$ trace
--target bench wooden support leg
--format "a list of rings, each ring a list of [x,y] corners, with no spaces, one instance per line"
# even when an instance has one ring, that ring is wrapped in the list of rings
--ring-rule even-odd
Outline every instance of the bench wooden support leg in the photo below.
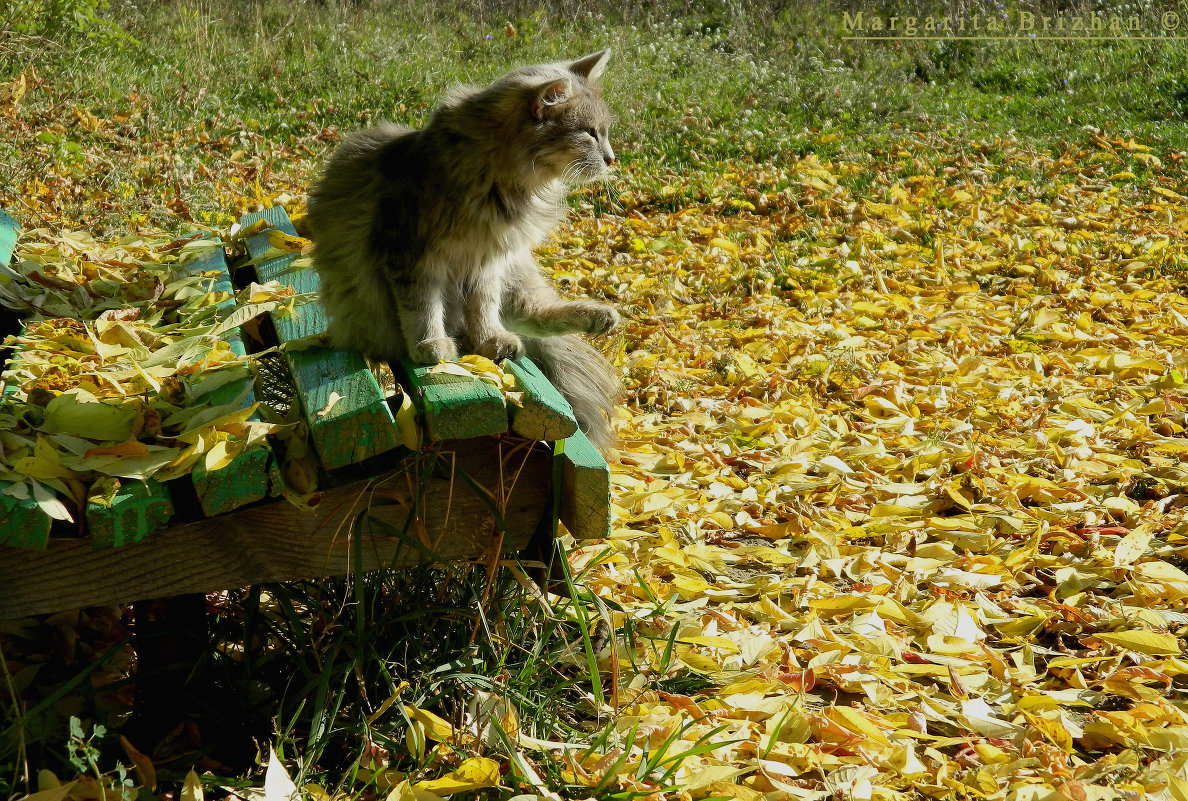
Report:
[[[137,694],[136,711],[128,726],[129,738],[143,753],[149,753],[184,720],[187,711],[184,699],[188,694],[185,690],[194,669],[209,648],[209,633],[206,615],[206,596],[200,592],[167,598],[138,602],[133,607],[137,661]]]

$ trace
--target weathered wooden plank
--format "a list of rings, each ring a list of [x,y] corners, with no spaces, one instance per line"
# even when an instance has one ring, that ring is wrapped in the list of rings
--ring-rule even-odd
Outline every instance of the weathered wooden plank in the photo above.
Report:
[[[164,484],[156,481],[127,481],[121,485],[109,508],[90,502],[87,507],[86,515],[91,544],[95,548],[113,548],[143,541],[155,532],[165,527],[175,511],[169,490]]]
[[[412,474],[384,481],[358,482],[326,490],[314,515],[282,503],[254,506],[211,520],[204,520],[160,532],[141,543],[121,548],[95,550],[82,540],[55,540],[45,552],[17,552],[0,546],[4,580],[0,585],[0,620],[91,605],[131,602],[169,595],[246,586],[250,584],[344,575],[352,571],[357,554],[365,570],[405,567],[431,561],[424,549],[433,550],[441,562],[485,558],[498,539],[495,519],[488,507],[490,497],[510,496],[502,514],[506,529],[504,550],[522,550],[550,505],[551,454],[538,444],[525,462],[523,450],[510,449],[498,438],[457,443],[455,470],[464,472],[490,495],[483,500],[461,479],[427,478],[421,509],[414,509],[418,487]]]
[[[18,223],[0,208],[0,265],[7,266],[12,259],[16,244],[21,232]],[[20,317],[16,311],[7,307],[0,306],[0,342],[9,335],[17,333],[20,329]],[[4,362],[12,350],[0,345],[0,367]],[[6,281],[9,279],[5,278],[0,280]]]
[[[276,281],[300,294],[319,291],[320,285],[317,273],[311,269],[288,272],[298,253],[285,253],[256,263],[253,267],[260,282]],[[328,320],[320,303],[306,305],[295,310],[293,314],[270,314],[279,343],[284,344],[306,336],[313,337],[324,333],[328,325]],[[298,236],[285,210],[281,207],[271,207],[261,211],[248,214],[240,218],[239,222],[242,229],[247,229],[262,220],[270,226],[244,240],[249,257],[253,260],[259,259],[271,249],[270,237],[272,229],[293,236]]]
[[[12,259],[16,243],[19,238],[21,231],[19,224],[0,208],[0,265],[7,266]],[[6,336],[18,332],[20,327],[20,319],[16,311],[5,307],[0,307],[0,341]],[[0,363],[9,349],[0,347]]]
[[[306,349],[287,351],[286,358],[298,391],[315,449],[323,466],[329,471],[395,448],[400,442],[399,432],[379,386],[362,357],[357,352],[333,350],[314,346]],[[324,333],[327,321],[321,304],[302,305],[294,315],[272,313],[271,317],[281,344]],[[286,273],[296,254],[288,254],[258,263],[255,270],[262,281],[276,280],[300,293],[317,291],[318,276],[312,269]],[[275,228],[291,235],[296,233],[282,208],[273,208],[244,216],[240,222],[245,228],[260,219],[265,219]],[[264,255],[270,248],[268,233],[264,232],[248,238],[247,245],[253,259]]]
[[[576,539],[594,539],[608,536],[610,528],[610,471],[606,461],[580,430],[572,436],[556,444],[556,457],[562,459],[561,494],[560,518]]]
[[[212,472],[207,470],[204,463],[200,462],[191,473],[191,479],[204,514],[212,516],[228,512],[265,497],[268,493],[270,452],[264,444],[256,444],[244,450],[222,469]],[[187,265],[191,273],[219,273],[212,283],[211,291],[234,293],[234,288],[222,248],[215,248]],[[212,401],[216,404],[232,402],[240,393],[243,385],[233,381],[212,393]],[[222,335],[235,353],[242,356],[247,352],[239,329],[235,328]],[[225,314],[233,311],[236,305],[233,297],[218,304],[219,311]],[[249,392],[242,401],[241,409],[255,402],[254,392]]]
[[[524,357],[518,360],[507,360],[502,367],[516,379],[516,388],[521,394],[521,404],[507,403],[511,419],[511,428],[515,433],[530,439],[552,441],[565,439],[575,434],[578,428],[572,408],[530,359]]]
[[[0,544],[12,547],[43,549],[47,547],[52,519],[43,512],[32,498],[20,499],[0,493]],[[0,569],[0,577],[4,576],[4,571]]]
[[[227,465],[216,471],[208,471],[202,461],[196,464],[191,474],[191,480],[204,514],[210,517],[225,513],[266,497],[268,493],[271,453],[267,447],[257,444],[246,448]]]
[[[355,463],[392,449],[400,444],[399,432],[379,386],[361,356],[355,352],[313,348],[286,355],[295,381],[298,387],[304,415],[309,427],[315,450],[323,467],[328,470]]]
[[[254,268],[261,282],[276,281],[291,287],[298,293],[316,292],[320,286],[318,274],[312,268],[287,272],[299,254],[289,253],[257,263]],[[290,315],[274,315],[273,320],[280,341],[284,342],[321,335],[328,329],[328,319],[320,303],[303,306]],[[296,237],[296,232],[284,209],[280,207],[272,207],[260,212],[246,215],[239,220],[242,227],[246,228],[262,218],[271,228]],[[246,239],[247,248],[253,259],[259,258],[271,248],[269,230],[267,229]]]
[[[401,376],[425,422],[426,438],[431,441],[472,438],[502,433],[508,431],[508,414],[501,390],[485,380],[445,373],[431,374],[433,366],[417,364],[407,359],[400,363]]]
[[[0,265],[7,266],[12,259],[16,243],[19,238],[21,231],[19,224],[0,208]],[[9,308],[0,306],[0,340],[9,335],[17,333],[20,329],[20,318],[17,312]],[[0,346],[0,367],[11,350]]]

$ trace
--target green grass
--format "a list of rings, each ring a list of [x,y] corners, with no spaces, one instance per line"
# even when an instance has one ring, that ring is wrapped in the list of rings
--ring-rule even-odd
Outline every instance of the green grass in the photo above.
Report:
[[[1049,148],[1085,139],[1085,125],[1115,134],[1156,139],[1166,152],[1188,149],[1188,49],[1183,42],[846,41],[837,8],[802,1],[774,14],[755,2],[691,3],[690,12],[671,17],[657,3],[588,12],[575,2],[560,3],[552,10],[462,4],[441,7],[409,2],[245,3],[196,0],[118,6],[104,13],[126,36],[90,26],[91,35],[60,30],[53,44],[9,36],[0,65],[0,82],[32,69],[39,81],[17,119],[29,125],[0,138],[0,161],[15,166],[0,176],[0,200],[13,204],[44,173],[67,172],[83,209],[88,187],[100,187],[135,206],[148,192],[156,202],[143,204],[145,217],[160,225],[178,225],[175,196],[200,220],[214,221],[227,202],[210,188],[221,176],[206,173],[234,155],[253,169],[236,187],[245,196],[279,186],[300,191],[341,133],[383,118],[420,125],[443,90],[456,82],[485,82],[513,64],[568,57],[606,46],[614,50],[605,92],[616,114],[615,145],[624,161],[682,173],[734,158],[777,159],[795,153],[860,152],[908,132],[950,125],[959,138],[1028,137]],[[71,111],[76,106],[114,125],[90,132]],[[152,159],[145,144],[173,138],[176,146]],[[79,215],[85,222],[117,224],[118,208],[111,215]],[[817,132],[838,133],[838,141],[822,146]],[[1134,0],[1152,15],[1154,0]],[[505,21],[514,24],[516,36],[505,36]]]
[[[156,763],[162,783],[178,782],[197,758],[241,776],[249,773],[260,749],[273,742],[299,784],[314,781],[332,793],[350,796],[375,787],[374,773],[386,768],[415,774],[432,761],[432,755],[410,753],[405,737],[409,725],[403,704],[429,709],[457,723],[481,694],[503,697],[516,708],[521,732],[542,739],[583,739],[601,726],[586,702],[590,689],[580,612],[591,600],[585,590],[576,590],[580,606],[561,598],[545,612],[505,570],[488,593],[485,567],[456,566],[446,569],[370,573],[360,579],[268,585],[231,593],[216,605],[206,655],[177,681],[176,714],[196,725]],[[92,654],[93,666],[72,671],[51,653],[42,672],[55,668],[54,678],[42,675],[31,685],[18,674],[25,701],[50,693],[18,714],[6,701],[0,741],[0,789],[8,794],[22,786],[13,776],[48,768],[64,779],[74,773],[66,758],[72,716],[109,728],[120,726],[111,695],[127,682],[110,678],[127,669],[126,639],[101,654]],[[92,737],[93,771],[111,778],[124,758],[113,735]],[[35,665],[49,641],[30,640],[26,648]],[[90,686],[93,671],[106,679]],[[17,736],[25,736],[24,752],[18,750]],[[220,781],[239,783],[232,775]]]

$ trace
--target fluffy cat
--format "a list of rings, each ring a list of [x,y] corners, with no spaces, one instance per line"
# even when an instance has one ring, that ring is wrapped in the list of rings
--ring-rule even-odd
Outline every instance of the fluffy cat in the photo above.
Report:
[[[531,251],[564,215],[563,199],[570,185],[602,178],[615,158],[608,137],[609,114],[597,84],[609,56],[606,50],[577,60],[517,68],[484,88],[460,88],[448,94],[421,130],[389,124],[346,136],[310,194],[309,219],[315,244],[314,258],[333,343],[388,362],[407,357],[424,364],[456,358],[460,352],[474,352],[496,359],[529,355],[570,403],[583,430],[595,445],[606,451],[614,440],[608,418],[622,387],[605,359],[577,335],[603,334],[614,328],[620,318],[612,307],[585,300],[562,301],[536,266]]]

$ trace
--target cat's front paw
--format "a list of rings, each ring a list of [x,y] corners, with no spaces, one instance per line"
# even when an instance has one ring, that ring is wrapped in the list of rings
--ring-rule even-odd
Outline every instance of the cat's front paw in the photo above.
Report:
[[[413,347],[411,357],[419,363],[432,364],[443,361],[450,361],[458,358],[458,350],[456,342],[451,337],[425,339]]]
[[[608,306],[588,301],[580,301],[573,304],[572,318],[578,327],[585,333],[593,335],[600,335],[608,333],[618,325],[620,317],[616,310]]]
[[[479,345],[476,351],[481,355],[498,362],[503,359],[516,359],[524,354],[524,347],[520,338],[515,334],[508,331],[500,331]]]

